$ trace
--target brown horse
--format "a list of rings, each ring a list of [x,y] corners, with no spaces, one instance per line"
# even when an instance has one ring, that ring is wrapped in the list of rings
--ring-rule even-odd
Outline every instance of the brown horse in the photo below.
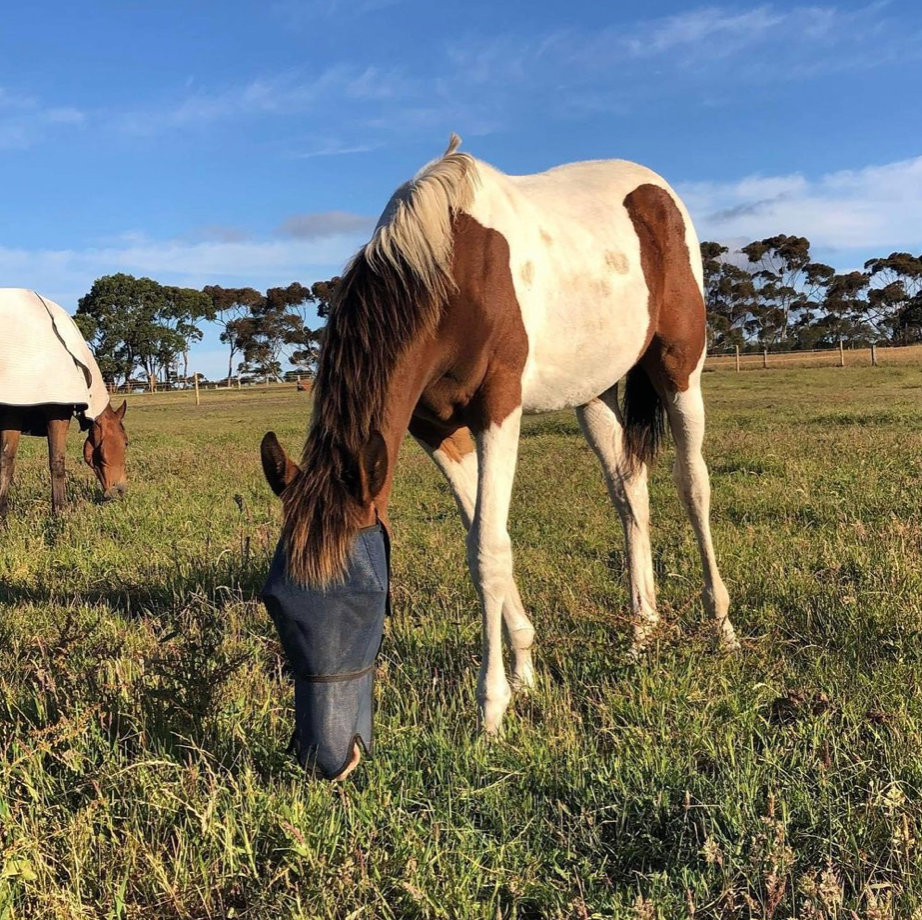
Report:
[[[117,497],[126,491],[125,458],[127,438],[123,424],[126,402],[116,411],[112,409],[107,389],[94,357],[70,315],[54,301],[26,288],[0,288],[0,327],[5,330],[0,342],[0,517],[6,514],[20,437],[22,433],[47,437],[52,488],[52,511],[58,513],[65,503],[65,445],[71,417],[77,416],[88,435],[84,448],[84,459],[94,471],[107,498]]]
[[[409,429],[448,479],[467,530],[467,560],[482,605],[483,653],[478,690],[482,727],[497,733],[511,696],[500,647],[504,635],[514,654],[513,686],[527,686],[533,681],[531,646],[534,633],[516,587],[507,525],[522,414],[575,408],[585,436],[599,459],[625,534],[635,650],[644,648],[658,624],[650,543],[647,473],[668,420],[676,445],[675,482],[696,534],[703,567],[703,598],[725,649],[739,647],[728,613],[729,597],[717,567],[709,525],[709,480],[702,454],[705,416],[700,381],[706,343],[701,261],[695,229],[681,200],[661,177],[640,165],[616,160],[569,164],[535,176],[509,176],[457,150],[455,137],[444,155],[393,194],[370,240],[345,271],[326,330],[315,385],[314,412],[299,468],[289,460],[271,432],[263,441],[262,459],[267,478],[284,503],[283,533],[290,578],[305,586],[324,586],[342,577],[356,532],[386,514],[399,447]]]
[[[70,406],[47,405],[27,408],[0,406],[0,519],[7,514],[10,487],[13,481],[15,462],[21,434],[47,437],[51,487],[51,503],[53,513],[58,514],[65,506],[65,456],[67,435],[74,409]],[[102,413],[89,424],[88,435],[83,448],[84,460],[94,472],[102,488],[106,499],[120,497],[127,489],[125,459],[128,440],[123,421],[127,404],[124,400],[118,411],[107,405]]]

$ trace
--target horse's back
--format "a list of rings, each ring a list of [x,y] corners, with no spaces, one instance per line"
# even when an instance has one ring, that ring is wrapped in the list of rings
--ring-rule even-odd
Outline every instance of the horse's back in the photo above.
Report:
[[[585,404],[615,384],[637,361],[648,343],[650,326],[649,293],[635,220],[625,202],[634,190],[651,186],[662,190],[675,205],[685,226],[685,242],[692,271],[700,286],[701,271],[697,237],[683,204],[664,179],[648,168],[623,160],[603,160],[568,164],[535,175],[507,176],[478,161],[481,184],[469,212],[478,222],[502,234],[510,248],[510,271],[529,341],[529,355],[523,379],[524,410],[538,412]]]
[[[0,340],[0,406],[27,408],[43,406],[70,406],[95,418],[94,411],[105,394],[105,387],[94,359],[69,314],[56,303],[29,290],[21,288],[0,288],[0,327],[6,331]]]

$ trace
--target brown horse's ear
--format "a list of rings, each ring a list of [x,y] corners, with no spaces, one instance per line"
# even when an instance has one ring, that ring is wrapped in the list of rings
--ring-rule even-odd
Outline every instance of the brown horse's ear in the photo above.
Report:
[[[299,467],[289,457],[284,449],[280,444],[274,432],[268,432],[262,440],[260,450],[262,466],[267,482],[274,493],[279,497],[300,471]]]
[[[123,402],[119,409],[114,412],[118,420],[122,420],[125,415],[127,407],[127,400],[123,400]]]
[[[93,466],[93,458],[94,448],[89,438],[87,438],[84,443],[83,450],[83,457],[88,466]]]
[[[368,497],[371,500],[375,499],[383,489],[386,480],[388,467],[388,456],[386,443],[381,433],[376,430],[371,432],[369,439],[363,449],[361,460]]]

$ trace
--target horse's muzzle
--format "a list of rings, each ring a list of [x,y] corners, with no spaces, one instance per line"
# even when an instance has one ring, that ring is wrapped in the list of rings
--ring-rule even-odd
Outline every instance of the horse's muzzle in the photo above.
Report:
[[[104,499],[108,501],[118,499],[123,497],[127,490],[127,484],[124,482],[120,482],[110,487],[104,491]]]
[[[339,777],[350,763],[357,741],[370,753],[373,740],[373,687],[374,663],[381,644],[388,597],[388,561],[387,536],[381,524],[360,531],[352,545],[345,580],[322,589],[301,587],[287,578],[284,546],[280,540],[261,596],[279,632],[279,636],[295,676],[295,730],[291,745],[302,764],[329,779]]]

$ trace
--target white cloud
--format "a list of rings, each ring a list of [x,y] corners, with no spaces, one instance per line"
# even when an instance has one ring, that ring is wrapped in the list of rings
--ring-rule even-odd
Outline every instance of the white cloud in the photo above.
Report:
[[[31,288],[46,294],[71,310],[98,276],[119,272],[152,277],[162,282],[198,287],[211,283],[250,285],[261,288],[298,280],[306,283],[326,277],[339,270],[367,236],[367,232],[343,231],[302,239],[291,238],[268,240],[213,239],[201,241],[151,240],[132,233],[126,235],[122,243],[93,248],[61,250],[28,250],[0,246],[0,275],[7,285]]]
[[[758,238],[780,233],[807,236],[815,246],[833,249],[873,249],[881,252],[904,248],[922,250],[922,156],[891,163],[829,173],[812,180],[800,174],[770,177],[753,176],[730,182],[704,182],[680,184],[677,188],[691,211],[701,239]]]

